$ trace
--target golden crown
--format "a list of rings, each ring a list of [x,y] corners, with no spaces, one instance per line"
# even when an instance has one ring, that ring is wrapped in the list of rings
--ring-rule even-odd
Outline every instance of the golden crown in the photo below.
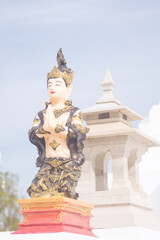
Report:
[[[63,78],[66,84],[67,87],[68,85],[72,84],[73,76],[74,75],[73,71],[69,68],[66,67],[66,59],[65,61],[64,56],[62,52],[62,51],[61,47],[57,54],[57,57],[58,69],[55,65],[51,72],[47,74],[47,81],[52,78],[59,78],[59,77]]]

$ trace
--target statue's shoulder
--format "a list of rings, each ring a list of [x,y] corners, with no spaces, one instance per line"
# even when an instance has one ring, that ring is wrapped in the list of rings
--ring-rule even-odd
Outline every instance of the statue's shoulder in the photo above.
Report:
[[[74,114],[72,115],[80,115],[78,114],[82,115],[82,113],[80,109],[78,107],[74,106],[73,105],[73,110]]]
[[[70,111],[72,113],[69,113],[73,116],[79,112],[80,112],[80,109],[77,107],[72,105],[72,107]]]
[[[71,119],[72,123],[75,122],[79,123],[80,124],[84,123],[83,122],[83,116],[81,110],[77,107],[73,106],[75,107],[72,109],[70,116],[71,114]]]
[[[47,108],[49,104],[48,102],[45,102],[45,108],[43,110],[39,111],[37,115],[41,115],[40,116],[46,113],[47,109]]]
[[[44,113],[46,113],[46,108],[44,108],[44,109],[38,112],[37,115],[40,119],[43,123],[44,116]]]

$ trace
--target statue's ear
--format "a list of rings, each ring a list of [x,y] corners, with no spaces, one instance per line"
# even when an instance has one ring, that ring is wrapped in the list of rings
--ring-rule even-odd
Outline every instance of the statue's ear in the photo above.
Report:
[[[73,87],[72,85],[68,85],[67,88],[67,99],[68,99],[72,91]]]

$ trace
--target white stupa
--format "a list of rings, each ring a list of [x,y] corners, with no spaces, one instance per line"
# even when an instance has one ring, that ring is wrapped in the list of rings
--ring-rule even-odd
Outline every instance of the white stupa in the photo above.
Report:
[[[84,151],[86,159],[82,172],[82,176],[77,190],[80,192],[80,200],[87,201],[95,205],[94,214],[92,223],[95,228],[108,228],[137,226],[160,230],[160,221],[152,214],[153,206],[148,196],[144,191],[139,181],[139,164],[142,159],[143,154],[148,151],[149,147],[159,147],[159,142],[141,132],[132,126],[132,121],[144,119],[141,116],[120,103],[114,96],[113,91],[115,84],[108,69],[107,70],[104,79],[102,83],[103,95],[96,103],[94,106],[83,110],[84,119],[90,129],[90,130],[85,141],[85,147]],[[111,189],[108,188],[108,167],[109,161],[112,161],[112,180]]]

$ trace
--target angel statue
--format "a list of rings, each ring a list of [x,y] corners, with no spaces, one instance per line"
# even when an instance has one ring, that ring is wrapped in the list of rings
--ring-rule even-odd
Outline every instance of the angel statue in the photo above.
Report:
[[[37,147],[39,156],[36,161],[36,166],[40,168],[27,191],[31,198],[61,196],[77,199],[79,195],[75,190],[77,184],[81,174],[81,167],[85,160],[84,156],[82,152],[84,146],[83,141],[85,138],[89,128],[84,127],[82,114],[78,108],[72,105],[72,101],[67,99],[71,93],[72,89],[73,71],[69,68],[67,68],[62,49],[60,49],[57,54],[57,59],[58,67],[54,66],[51,72],[47,76],[47,84],[49,99],[49,103],[46,103],[46,107],[35,116],[31,130],[29,130],[29,140]]]

